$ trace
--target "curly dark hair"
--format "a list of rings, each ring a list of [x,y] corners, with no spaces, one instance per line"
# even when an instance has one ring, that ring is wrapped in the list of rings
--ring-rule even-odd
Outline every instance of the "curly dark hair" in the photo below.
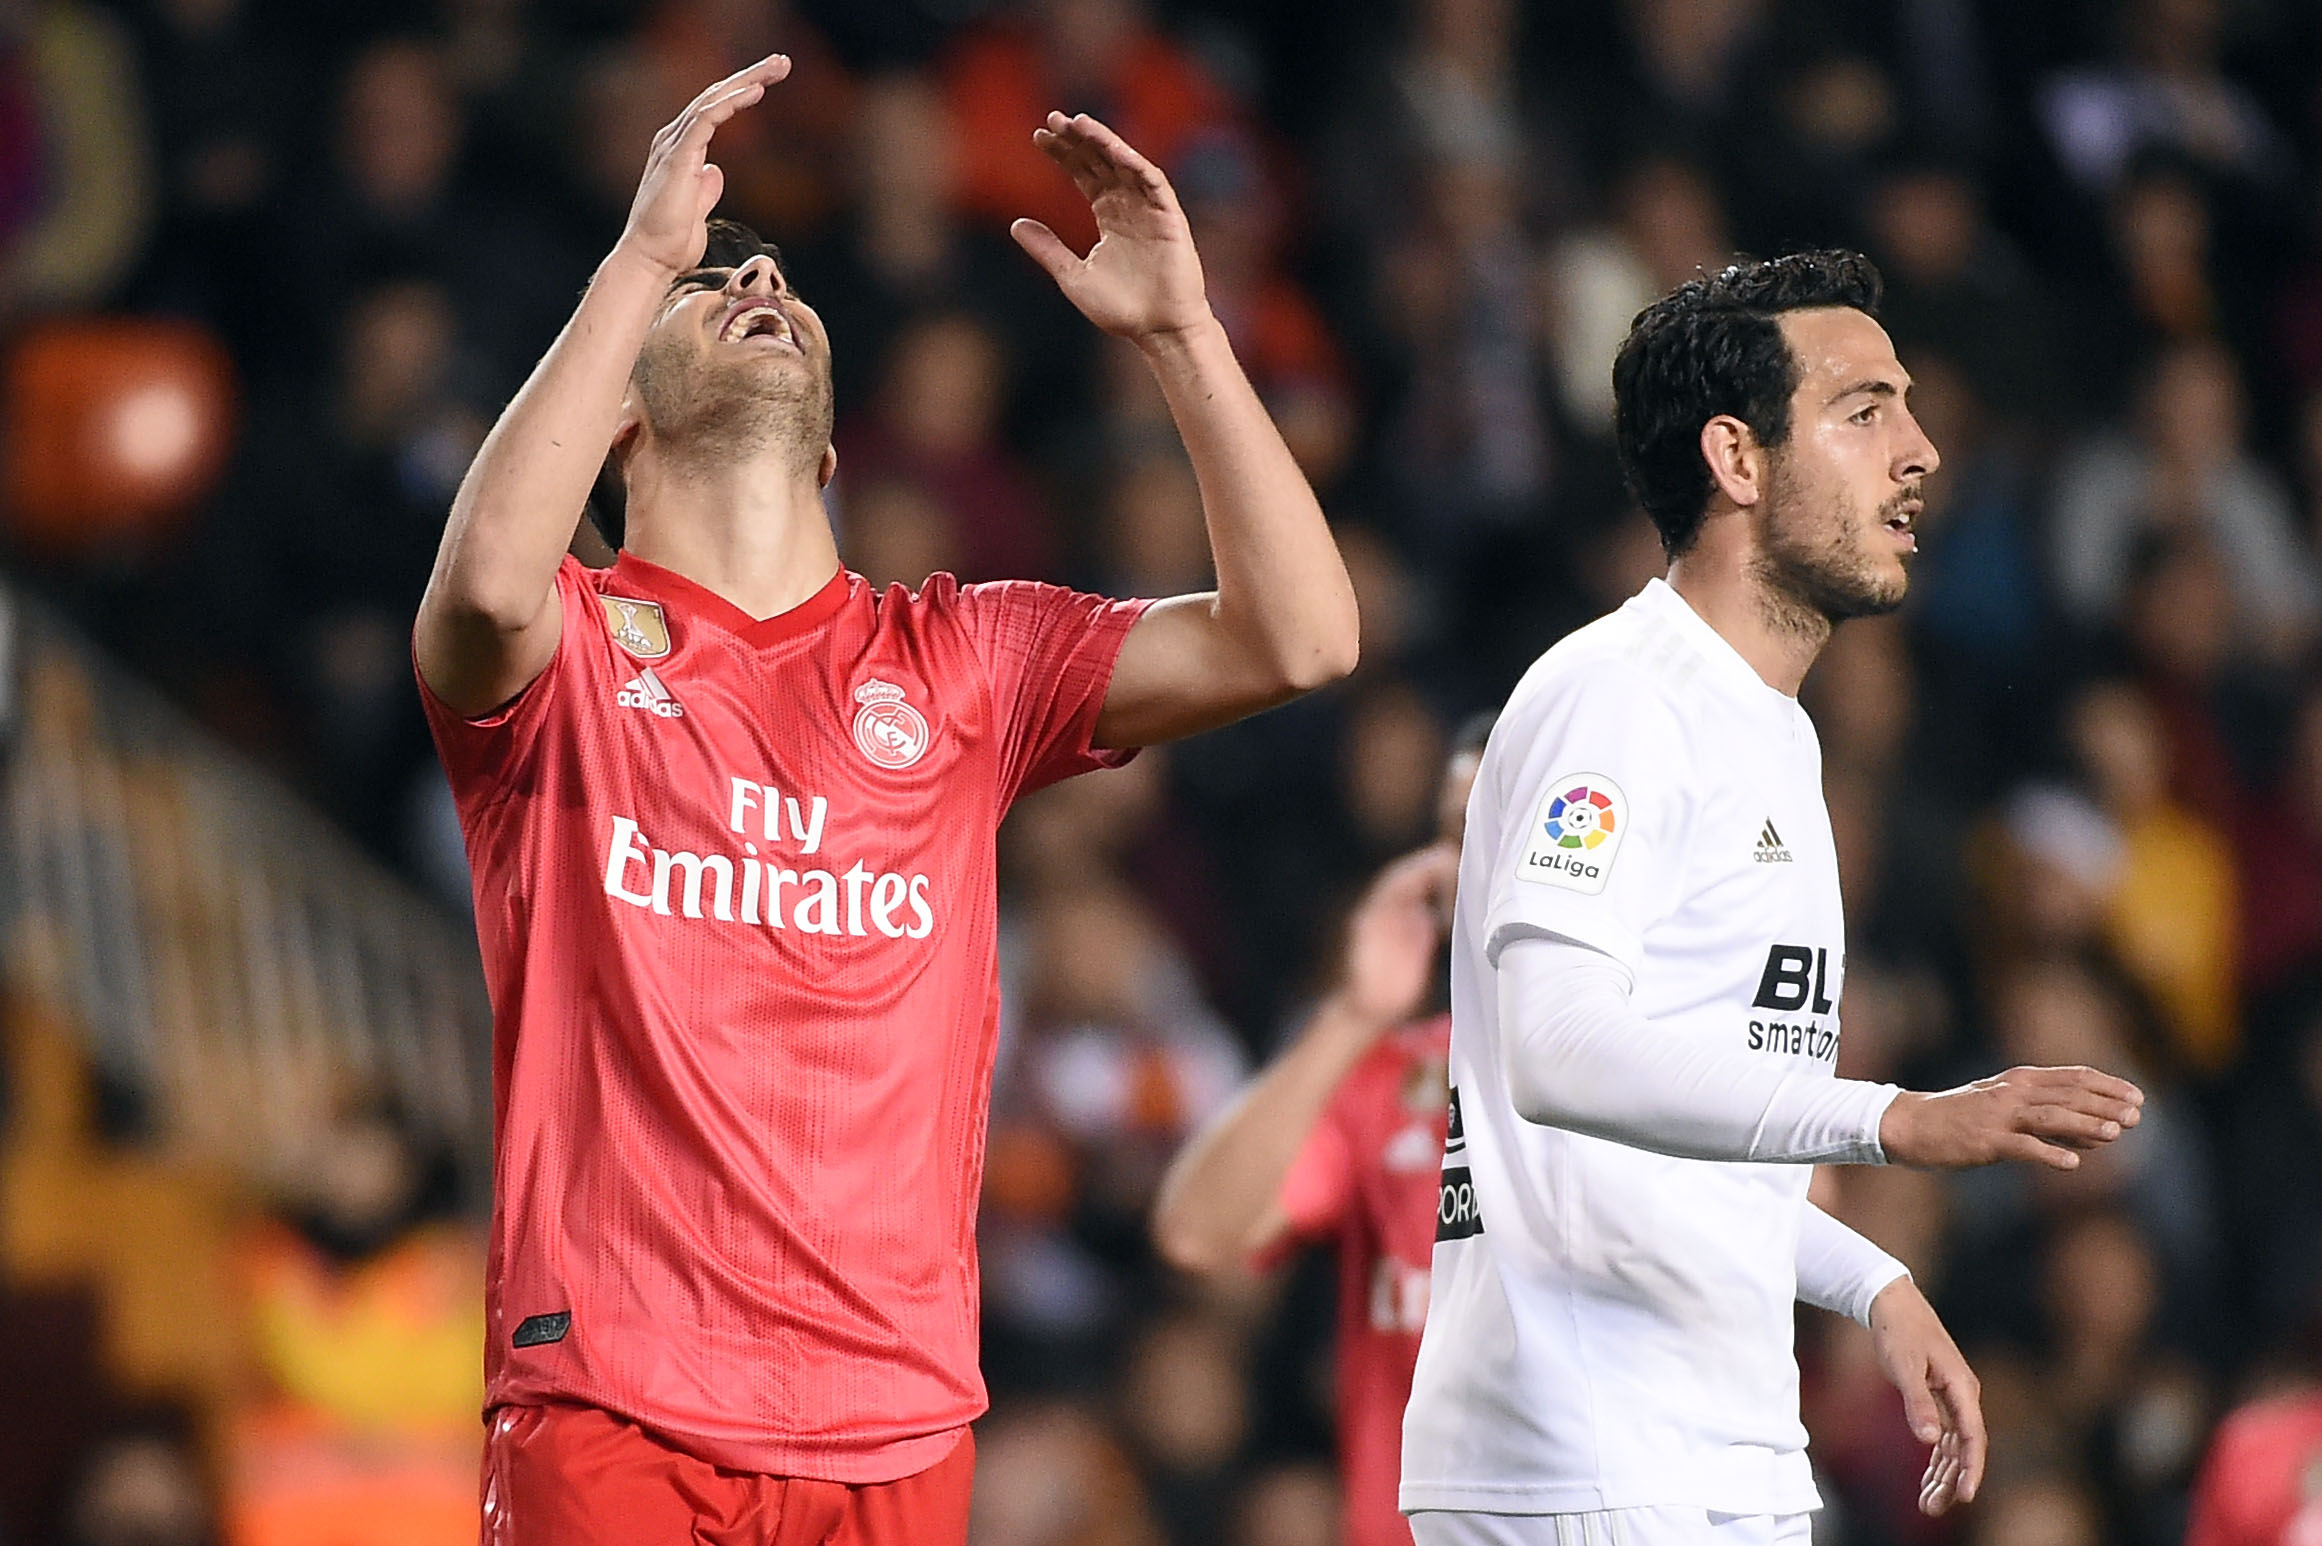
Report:
[[[1790,432],[1790,402],[1800,380],[1800,366],[1775,320],[1785,311],[1846,306],[1876,316],[1883,283],[1871,260],[1858,252],[1825,249],[1736,264],[1683,284],[1636,315],[1614,363],[1616,449],[1627,485],[1653,522],[1670,557],[1681,555],[1695,542],[1705,518],[1713,483],[1698,438],[1709,418],[1729,414],[1745,422],[1765,447],[1785,445]]]

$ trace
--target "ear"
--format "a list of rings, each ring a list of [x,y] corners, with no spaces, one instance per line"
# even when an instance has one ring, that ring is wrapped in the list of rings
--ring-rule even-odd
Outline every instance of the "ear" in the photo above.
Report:
[[[646,416],[633,388],[625,392],[609,450],[617,465],[624,465],[634,448],[635,441],[645,430]]]
[[[1768,457],[1749,425],[1734,415],[1716,415],[1704,424],[1699,439],[1700,450],[1717,490],[1736,507],[1751,508],[1763,500],[1767,481]]]
[[[831,483],[838,468],[838,456],[834,446],[826,445],[819,464],[817,474],[818,488],[827,488]]]

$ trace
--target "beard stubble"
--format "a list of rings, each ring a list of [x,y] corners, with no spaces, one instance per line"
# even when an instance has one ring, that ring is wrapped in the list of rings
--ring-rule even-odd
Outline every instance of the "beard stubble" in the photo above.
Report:
[[[787,471],[804,474],[818,467],[833,431],[835,403],[828,366],[805,357],[772,369],[744,358],[690,360],[675,341],[650,341],[639,357],[635,375],[639,399],[663,448],[676,460],[707,466],[730,464],[775,450]]]

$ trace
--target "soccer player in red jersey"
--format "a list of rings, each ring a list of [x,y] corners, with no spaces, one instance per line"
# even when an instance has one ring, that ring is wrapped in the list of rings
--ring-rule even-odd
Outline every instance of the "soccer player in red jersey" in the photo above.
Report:
[[[1439,798],[1439,841],[1388,866],[1369,888],[1350,921],[1340,976],[1297,1041],[1178,1155],[1159,1190],[1153,1232],[1164,1257],[1188,1271],[1213,1272],[1273,1260],[1295,1244],[1335,1238],[1340,1269],[1338,1383],[1339,1445],[1347,1546],[1411,1546],[1411,1530],[1397,1507],[1402,1425],[1426,1314],[1447,1119],[1449,1015],[1414,1019],[1432,984],[1447,922],[1466,802],[1490,725],[1478,720],[1456,738]]]
[[[1161,173],[1094,119],[1052,115],[1034,138],[1090,199],[1102,238],[1085,259],[1030,221],[1015,236],[1095,325],[1140,347],[1166,393],[1204,492],[1217,590],[1146,604],[1024,583],[877,590],[842,568],[820,495],[834,472],[829,338],[766,247],[709,218],[723,181],[706,156],[714,132],[788,73],[779,55],[708,89],[656,138],[626,227],[567,326],[493,429],[459,492],[415,627],[415,661],[466,836],[495,1027],[495,1202],[488,1269],[484,1537],[493,1545],[944,1546],[964,1540],[980,1379],[974,1222],[997,1020],[995,828],[1019,793],[1274,704],[1350,670],[1357,646],[1353,592],[1320,510],[1211,316],[1184,216]],[[626,549],[602,572],[564,556],[587,495],[609,452],[627,486]]]

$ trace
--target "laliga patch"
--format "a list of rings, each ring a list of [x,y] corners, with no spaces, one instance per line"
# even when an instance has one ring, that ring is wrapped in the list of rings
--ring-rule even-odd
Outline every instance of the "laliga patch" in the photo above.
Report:
[[[1535,817],[1516,872],[1518,879],[1593,895],[1601,893],[1629,822],[1628,805],[1617,784],[1600,774],[1570,774],[1553,781]]]
[[[659,659],[671,653],[671,642],[665,615],[661,606],[652,602],[600,594],[598,599],[615,642],[634,657],[641,659]]]

